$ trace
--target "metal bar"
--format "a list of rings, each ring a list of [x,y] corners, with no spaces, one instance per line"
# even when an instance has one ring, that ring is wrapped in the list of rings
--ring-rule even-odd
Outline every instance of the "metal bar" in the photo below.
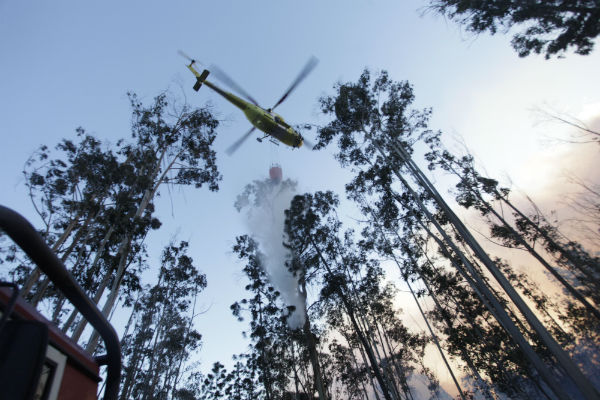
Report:
[[[121,358],[120,343],[115,330],[92,301],[87,296],[56,255],[48,246],[44,240],[28,221],[24,217],[12,210],[0,205],[0,229],[4,230],[12,239],[50,279],[65,296],[80,312],[100,334],[104,341],[107,353],[106,358],[107,369],[106,388],[104,396],[104,400],[113,400],[118,398],[121,369]]]

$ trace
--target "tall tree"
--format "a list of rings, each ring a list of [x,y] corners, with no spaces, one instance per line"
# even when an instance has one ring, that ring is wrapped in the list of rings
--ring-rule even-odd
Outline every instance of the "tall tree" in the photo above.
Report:
[[[430,8],[443,15],[465,26],[467,30],[478,33],[487,31],[494,34],[501,30],[508,30],[514,27],[522,28],[519,32],[514,35],[511,42],[513,47],[521,57],[527,56],[533,53],[544,54],[547,59],[553,56],[561,56],[567,50],[573,48],[577,54],[588,55],[594,47],[594,40],[600,33],[600,4],[595,0],[553,0],[537,1],[533,0],[519,1],[508,0],[488,1],[454,0],[430,0]]]
[[[26,185],[29,190],[30,199],[44,226],[40,232],[65,263],[69,259],[71,265],[81,259],[83,243],[90,240],[90,231],[95,220],[103,211],[110,187],[120,181],[117,171],[117,158],[111,149],[104,149],[100,141],[85,132],[81,127],[76,132],[78,141],[64,139],[56,147],[59,155],[53,155],[47,146],[41,146],[39,150],[27,160],[24,171]],[[40,272],[39,268],[34,268],[23,282],[22,296],[31,298],[29,294],[34,284],[38,283]],[[33,301],[35,305],[43,297],[49,281],[45,279],[40,283]],[[85,250],[83,254],[84,260],[86,255]]]
[[[158,277],[158,282],[144,294],[132,311],[134,323],[133,331],[125,335],[122,341],[124,360],[124,371],[121,388],[121,398],[158,399],[173,399],[183,372],[182,366],[201,346],[201,335],[193,327],[196,309],[196,297],[206,286],[206,277],[194,266],[192,258],[187,255],[188,242],[181,242],[166,247],[163,252]]]
[[[320,308],[327,317],[330,329],[334,332],[342,330],[348,344],[358,343],[358,350],[369,373],[377,383],[372,388],[386,399],[411,397],[408,379],[413,369],[411,365],[419,356],[411,350],[420,339],[411,335],[395,316],[396,312],[392,307],[393,292],[382,286],[383,272],[376,261],[370,257],[366,248],[356,245],[352,231],[341,232],[341,223],[335,214],[339,199],[330,192],[319,192],[295,197],[286,213],[286,230],[288,245],[301,261],[296,264],[311,284],[320,287]],[[337,351],[338,356],[349,353],[338,344],[331,347]],[[347,370],[352,371],[350,359],[345,364]],[[352,393],[356,394],[356,386]]]
[[[431,150],[427,156],[431,163],[438,166],[459,178],[456,188],[456,199],[459,205],[467,209],[472,207],[488,218],[491,225],[491,235],[502,240],[507,247],[522,248],[530,254],[578,301],[600,322],[600,310],[586,299],[586,296],[594,299],[596,305],[600,304],[600,263],[595,262],[592,256],[581,254],[588,262],[579,262],[571,267],[578,275],[583,284],[583,290],[575,288],[560,272],[555,266],[550,264],[543,255],[534,248],[538,234],[531,235],[532,228],[526,225],[530,222],[523,219],[521,211],[515,212],[516,222],[515,227],[506,219],[501,210],[497,210],[491,202],[495,200],[508,200],[510,190],[506,188],[500,188],[498,181],[483,176],[475,169],[473,156],[469,155],[458,157],[443,148],[438,138],[434,137],[429,143]],[[522,235],[519,231],[524,231]]]
[[[123,168],[128,168],[135,172],[135,178],[125,183],[128,189],[139,195],[131,199],[131,212],[127,216],[131,221],[131,225],[119,237],[118,257],[109,275],[113,277],[109,294],[102,309],[103,313],[108,316],[115,305],[123,279],[134,254],[135,246],[134,237],[144,237],[148,231],[148,226],[144,229],[136,228],[137,222],[146,218],[151,220],[154,209],[153,201],[162,184],[179,185],[194,185],[197,189],[206,184],[213,191],[218,190],[218,181],[220,177],[216,165],[216,155],[211,146],[216,136],[215,130],[219,123],[207,109],[192,109],[186,105],[179,109],[171,110],[166,95],[157,96],[151,106],[144,106],[135,95],[131,93],[130,98],[133,111],[132,138],[135,142],[123,146],[121,153],[126,159]],[[92,354],[97,346],[99,335],[95,331],[87,342],[86,350]],[[109,282],[107,282],[95,292],[98,300]],[[120,195],[127,196],[127,192]]]
[[[233,304],[231,308],[234,315],[242,322],[245,315],[249,316],[249,337],[251,341],[248,357],[246,363],[255,365],[258,373],[258,380],[263,389],[257,395],[267,400],[282,398],[288,384],[288,378],[291,368],[290,358],[291,346],[291,330],[287,323],[287,319],[293,310],[293,306],[284,307],[279,298],[280,294],[271,284],[262,265],[262,258],[255,241],[248,236],[237,237],[234,251],[240,258],[248,261],[243,270],[249,280],[246,289],[251,296]]]
[[[257,180],[246,186],[243,192],[236,200],[235,206],[239,212],[246,207],[249,219],[259,219],[262,226],[269,226],[269,229],[260,229],[263,237],[268,230],[267,237],[258,238],[260,244],[268,246],[272,253],[279,253],[271,250],[279,243],[264,243],[270,241],[278,241],[278,237],[284,238],[283,226],[279,222],[283,220],[284,208],[288,207],[292,196],[295,191],[297,183],[289,179],[279,182],[268,179],[261,181]],[[298,295],[301,301],[294,305],[301,308],[294,312],[305,317],[302,327],[303,336],[294,334],[300,341],[296,343],[299,356],[303,356],[303,350],[306,349],[311,363],[315,387],[321,399],[327,398],[326,386],[321,371],[315,333],[311,326],[311,321],[308,315],[306,283],[303,273],[299,271],[295,278],[289,274],[289,284],[298,286]],[[283,248],[277,248],[289,254],[290,258],[287,262],[281,257],[276,257],[276,254],[264,254],[267,258],[266,262],[279,263],[279,265],[272,264],[272,268],[287,269],[297,260],[292,253]],[[300,316],[295,316],[295,320],[301,320]],[[253,216],[256,212],[260,213]]]
[[[554,339],[489,256],[474,238],[472,234],[440,195],[437,189],[412,159],[413,145],[419,138],[427,141],[434,133],[426,129],[430,111],[421,112],[410,107],[414,99],[412,89],[407,82],[392,82],[384,71],[372,81],[369,71],[364,71],[357,83],[336,84],[336,95],[321,98],[322,113],[332,116],[332,120],[325,126],[319,129],[319,142],[316,148],[322,148],[337,138],[339,146],[336,156],[342,164],[355,170],[358,176],[351,185],[357,188],[370,182],[388,197],[401,204],[404,198],[408,198],[415,204],[426,219],[426,223],[433,226],[440,242],[449,249],[461,262],[453,264],[510,335],[555,394],[561,398],[568,398],[567,394],[547,365],[524,337],[518,325],[523,325],[520,319],[516,321],[510,316],[514,313],[503,304],[502,295],[489,285],[478,266],[471,258],[470,251],[494,278],[521,313],[531,328],[586,397],[595,399],[597,392],[586,377]],[[430,237],[437,238],[432,232],[428,232]],[[466,249],[460,249],[461,244],[467,245]],[[415,183],[419,190],[412,188]]]

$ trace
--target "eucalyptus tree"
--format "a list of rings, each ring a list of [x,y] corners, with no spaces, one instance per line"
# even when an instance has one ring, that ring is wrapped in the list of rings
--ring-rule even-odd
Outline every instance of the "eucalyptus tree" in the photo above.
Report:
[[[154,212],[154,200],[162,185],[193,185],[197,187],[208,186],[210,190],[217,190],[220,177],[216,167],[215,154],[211,147],[218,123],[207,108],[176,107],[171,105],[165,94],[160,95],[148,106],[143,105],[134,94],[130,95],[133,116],[130,141],[119,140],[114,146],[103,143],[79,128],[77,141],[63,140],[57,147],[58,155],[53,155],[47,147],[42,147],[27,163],[24,171],[31,198],[44,226],[41,232],[91,297],[97,303],[106,298],[102,312],[108,316],[114,308],[117,298],[122,294],[128,304],[140,287],[138,275],[145,263],[145,250],[144,239],[150,230],[159,228],[161,224]],[[63,296],[47,290],[49,281],[40,278],[38,269],[31,270],[15,250],[9,247],[5,257],[17,266],[12,273],[24,286],[23,293],[35,304],[48,296],[57,296],[52,318],[57,324],[65,311]],[[78,340],[86,326],[86,321],[78,317],[77,310],[73,310],[63,326],[64,332],[70,332],[74,340]],[[98,336],[94,331],[86,347],[90,353],[96,348]]]
[[[417,338],[399,333],[405,329],[391,308],[391,292],[381,289],[382,270],[366,250],[355,244],[352,231],[341,232],[342,225],[336,214],[338,198],[330,192],[318,192],[295,197],[286,213],[286,226],[287,244],[298,259],[294,267],[306,277],[307,283],[320,289],[319,308],[326,317],[330,331],[344,335],[348,344],[357,344],[350,352],[338,343],[332,345],[338,363],[342,361],[341,355],[352,353],[355,348],[363,359],[359,363],[354,359],[355,369],[349,359],[344,362],[346,373],[354,369],[360,377],[360,364],[364,364],[369,378],[373,378],[372,390],[386,399],[411,397],[407,381],[412,369],[409,365],[415,354],[407,349],[412,348],[411,342]],[[348,391],[355,396],[360,387],[356,386]],[[339,376],[342,382],[347,381],[346,376]]]
[[[256,377],[256,371],[251,367],[246,354],[232,356],[235,362],[232,371],[227,371],[223,364],[218,362],[213,363],[212,367],[208,373],[203,373],[196,368],[189,374],[177,390],[173,392],[173,400],[195,400],[199,398],[209,400],[229,399],[234,400],[251,400],[259,398],[258,393],[255,389],[258,385]]]
[[[261,388],[257,392],[257,397],[269,400],[281,398],[288,385],[288,378],[292,369],[291,360],[291,330],[286,321],[294,310],[294,306],[284,306],[279,298],[280,294],[271,284],[262,264],[263,259],[255,241],[246,235],[237,237],[234,251],[239,258],[247,261],[243,270],[249,281],[245,288],[249,292],[250,297],[231,304],[232,313],[242,322],[245,316],[249,316],[249,330],[246,334],[250,339],[249,355],[246,359],[246,364],[255,368]]]
[[[183,373],[182,368],[191,355],[198,351],[201,344],[201,334],[193,328],[196,315],[196,302],[198,294],[206,287],[206,276],[198,271],[191,257],[187,256],[188,242],[166,246],[162,254],[157,283],[147,290],[132,311],[133,329],[131,333],[126,333],[122,340],[124,359],[124,371],[121,388],[121,398],[158,399],[174,399]]]
[[[465,275],[447,270],[448,261],[458,270],[465,269],[459,256],[439,238],[435,241],[427,236],[434,237],[423,213],[410,196],[403,195],[396,198],[390,195],[395,189],[382,182],[392,182],[385,178],[386,167],[371,169],[376,178],[359,181],[366,175],[361,174],[347,187],[349,197],[355,200],[366,218],[361,244],[375,251],[382,257],[396,264],[424,319],[431,337],[448,369],[462,398],[468,395],[460,385],[445,355],[444,350],[452,357],[459,357],[466,365],[464,371],[472,376],[477,388],[488,398],[493,398],[493,392],[499,390],[511,396],[538,397],[544,394],[534,384],[537,378],[532,374],[522,352],[512,342],[495,319],[495,313],[486,309],[485,302],[478,298],[477,293],[465,285],[473,279],[471,274]],[[424,295],[430,297],[435,305],[435,310],[425,315],[417,298]],[[527,339],[536,343],[536,349],[547,359],[546,350],[538,345],[539,339],[524,330]],[[432,210],[435,219],[444,226],[449,224],[439,211]],[[436,246],[447,262],[431,254]],[[426,288],[417,292],[415,281],[420,281]],[[481,273],[479,266],[474,259],[469,262]],[[512,321],[519,326],[521,322],[511,313]],[[500,296],[500,301],[505,305],[505,300]]]
[[[125,160],[121,167],[132,172],[126,175],[131,178],[123,183],[124,191],[118,191],[115,196],[129,205],[127,212],[120,215],[130,222],[123,231],[118,233],[119,243],[114,263],[102,283],[95,293],[95,299],[99,300],[110,282],[110,291],[101,311],[108,317],[119,295],[119,291],[128,267],[135,259],[135,250],[142,246],[142,242],[151,227],[155,227],[160,223],[154,216],[154,199],[163,184],[193,186],[197,188],[206,186],[213,191],[217,190],[220,177],[216,164],[216,155],[211,146],[215,138],[218,122],[207,108],[193,109],[186,105],[171,108],[166,95],[162,94],[156,97],[151,105],[145,106],[134,94],[130,94],[133,118],[131,136],[132,142],[121,147],[120,154]],[[87,351],[93,354],[100,336],[94,331],[86,346]]]
[[[594,47],[594,40],[600,33],[600,6],[596,0],[575,0],[517,1],[503,0],[491,2],[483,1],[477,2],[466,0],[430,0],[430,8],[443,15],[458,22],[471,32],[478,33],[487,31],[494,34],[500,31],[507,31],[515,27],[522,29],[514,35],[511,42],[513,47],[521,57],[527,56],[533,53],[544,54],[547,59],[553,56],[562,56],[566,50],[573,49],[577,54],[588,55]]]
[[[64,139],[55,147],[59,154],[55,156],[47,146],[43,146],[27,160],[24,171],[25,181],[32,203],[42,222],[43,227],[40,232],[54,251],[58,253],[64,263],[68,260],[75,263],[81,258],[82,243],[90,240],[90,232],[98,215],[102,213],[110,185],[115,185],[119,178],[116,173],[117,157],[111,149],[105,149],[100,141],[85,132],[81,127],[76,130],[78,141]],[[22,295],[27,298],[34,284],[39,283],[34,301],[34,305],[43,297],[49,282],[46,278],[40,284],[40,268],[34,268],[23,282]],[[84,257],[90,253],[84,250]]]
[[[52,152],[44,145],[26,164],[24,172],[31,199],[44,225],[42,233],[53,249],[88,293],[92,295],[101,284],[100,273],[111,261],[110,249],[116,250],[116,237],[111,237],[111,232],[121,223],[119,230],[125,227],[121,224],[129,223],[118,218],[123,214],[120,203],[114,200],[114,192],[124,185],[128,172],[121,168],[122,162],[112,146],[108,146],[96,138],[86,133],[82,128],[77,128],[77,140],[64,139],[56,147],[58,154]],[[49,284],[48,278],[40,279],[39,268],[34,268],[23,281],[23,295],[35,305],[48,296],[56,298],[51,320],[58,323],[64,312],[65,298],[60,293],[56,293]],[[124,277],[125,287],[128,292],[137,290],[139,286],[136,272],[131,267],[129,273]],[[25,268],[17,267],[16,271],[24,272]],[[73,310],[71,314],[73,320],[77,313]]]
[[[256,238],[260,244],[269,248],[269,252],[263,255],[263,261],[271,263],[271,269],[278,268],[277,277],[271,276],[272,281],[291,291],[288,285],[297,287],[293,294],[299,297],[301,301],[296,301],[295,307],[302,307],[295,310],[294,321],[300,321],[304,315],[304,321],[301,325],[302,333],[291,331],[293,351],[301,360],[304,355],[308,356],[312,369],[312,376],[305,376],[310,380],[314,381],[315,391],[319,393],[320,398],[327,398],[327,391],[321,368],[319,358],[324,356],[317,348],[318,339],[314,328],[311,323],[307,302],[306,282],[301,271],[294,270],[292,265],[297,259],[290,249],[280,245],[284,238],[283,223],[284,211],[296,190],[297,182],[287,179],[277,183],[267,178],[266,180],[257,180],[246,186],[241,194],[237,197],[235,206],[238,211],[246,210],[250,220],[257,220],[261,227],[253,232],[261,237]],[[281,279],[281,271],[291,268],[296,272],[295,276],[288,275],[285,280]],[[296,386],[307,386],[298,380],[301,375],[294,369],[294,379]],[[280,251],[273,251],[274,247],[288,254],[287,260],[280,256]],[[291,300],[284,296],[283,301]],[[280,243],[267,243],[271,241]]]
[[[528,360],[559,399],[568,397],[564,387],[558,384],[556,376],[524,337],[517,324],[526,327],[519,319],[515,323],[510,314],[515,314],[503,304],[501,295],[487,283],[485,277],[471,259],[471,255],[475,256],[496,281],[525,318],[529,326],[586,398],[596,398],[597,392],[580,370],[554,339],[485,251],[481,247],[464,224],[442,198],[437,189],[412,159],[413,145],[420,139],[426,142],[436,134],[427,129],[430,110],[418,111],[411,107],[414,97],[411,86],[406,82],[392,82],[384,71],[372,81],[370,73],[366,70],[356,83],[336,84],[336,96],[326,96],[321,99],[321,109],[324,114],[331,116],[331,121],[319,129],[317,149],[325,147],[337,137],[339,149],[335,156],[343,166],[349,167],[356,172],[356,177],[349,187],[349,191],[358,190],[369,182],[387,197],[399,203],[406,199],[413,201],[435,232],[428,231],[429,236],[444,247],[451,249],[450,257],[457,257],[461,262],[452,264],[468,282],[477,295],[521,349]]]
[[[525,250],[530,254],[555,277],[562,286],[567,297],[560,305],[541,292],[539,288],[531,282],[525,274],[515,272],[506,263],[498,262],[507,277],[525,296],[529,297],[539,311],[541,316],[561,343],[572,351],[578,352],[576,342],[586,351],[597,352],[599,349],[590,348],[589,343],[597,343],[600,332],[600,312],[598,308],[600,301],[600,258],[590,255],[579,243],[567,239],[559,233],[557,227],[545,218],[543,214],[533,203],[534,213],[528,216],[510,200],[510,189],[501,188],[496,180],[482,176],[475,168],[473,157],[469,155],[458,157],[443,149],[438,140],[430,142],[431,151],[427,156],[429,161],[460,178],[456,186],[456,199],[458,204],[466,208],[475,208],[487,221],[490,228],[490,236],[505,247]],[[512,222],[502,211],[505,205],[511,210]],[[555,316],[567,326],[566,330],[556,321]]]
[[[230,399],[231,397],[229,381],[231,380],[231,376],[220,362],[215,362],[209,373],[203,377],[199,395],[201,399],[211,400]]]
[[[473,156],[469,155],[457,157],[442,147],[438,137],[433,137],[429,144],[431,150],[427,155],[431,166],[437,166],[459,178],[456,188],[456,199],[459,205],[467,209],[472,208],[476,209],[482,216],[490,218],[491,236],[502,240],[505,246],[513,248],[521,248],[533,256],[564,288],[572,296],[584,306],[586,310],[600,321],[600,312],[598,308],[600,304],[600,263],[581,249],[577,262],[569,263],[570,269],[576,273],[580,281],[580,289],[575,288],[560,272],[557,268],[549,263],[544,256],[534,249],[535,244],[539,237],[539,231],[543,230],[547,239],[548,248],[560,254],[563,246],[557,245],[555,241],[550,238],[551,227],[541,221],[535,224],[531,218],[524,217],[524,213],[519,210],[513,211],[515,219],[514,227],[491,202],[498,201],[509,203],[510,190],[506,188],[501,188],[496,180],[484,177],[475,169]],[[585,297],[594,299],[596,306],[591,304]],[[571,241],[573,247],[582,248]],[[574,252],[565,253],[572,258]]]

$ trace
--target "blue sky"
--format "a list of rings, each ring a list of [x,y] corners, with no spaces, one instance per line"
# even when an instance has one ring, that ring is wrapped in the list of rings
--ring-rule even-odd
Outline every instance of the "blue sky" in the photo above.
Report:
[[[230,315],[229,305],[243,295],[241,267],[230,253],[235,236],[245,232],[244,223],[233,207],[234,198],[249,181],[266,178],[271,161],[282,163],[284,177],[298,180],[301,191],[328,189],[341,191],[348,177],[327,151],[316,153],[273,146],[251,140],[231,158],[223,151],[250,127],[244,116],[206,87],[198,93],[192,92],[193,78],[176,52],[179,48],[206,64],[217,64],[267,108],[277,100],[311,55],[318,57],[321,63],[277,111],[290,123],[323,123],[318,114],[318,97],[331,92],[334,82],[356,80],[364,67],[388,70],[394,80],[408,80],[415,86],[416,107],[433,107],[432,127],[451,135],[460,134],[493,176],[507,171],[516,182],[533,182],[543,165],[530,167],[548,149],[540,144],[540,135],[550,127],[539,125],[531,109],[546,104],[576,115],[600,102],[600,52],[584,57],[568,54],[566,58],[548,61],[537,55],[521,60],[510,47],[510,35],[474,37],[443,17],[422,13],[427,0],[236,1],[117,1],[97,2],[65,1],[0,1],[0,119],[1,123],[0,175],[3,186],[0,203],[18,210],[36,222],[20,174],[26,159],[40,144],[54,145],[63,137],[74,137],[74,128],[81,126],[98,137],[111,142],[129,136],[130,114],[126,92],[133,91],[148,101],[166,89],[199,107],[209,102],[223,120],[215,145],[223,178],[218,194],[189,188],[170,193],[164,189],[157,208],[164,225],[160,234],[149,238],[150,253],[154,260],[172,237],[191,241],[192,255],[210,282],[202,301],[210,310],[198,319],[197,327],[206,338],[200,357],[206,367],[218,360],[228,362],[231,354],[245,349],[240,333],[242,326]]]

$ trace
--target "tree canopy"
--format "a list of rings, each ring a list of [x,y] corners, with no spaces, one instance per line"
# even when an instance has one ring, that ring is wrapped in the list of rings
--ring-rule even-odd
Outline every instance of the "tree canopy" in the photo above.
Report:
[[[496,0],[492,1],[452,0],[430,0],[430,8],[443,15],[465,26],[467,30],[476,33],[488,32],[494,34],[501,30],[508,31],[514,27],[520,29],[513,37],[511,42],[513,47],[522,58],[532,53],[544,54],[547,59],[554,56],[560,56],[566,51],[572,49],[578,54],[587,55],[593,50],[594,40],[600,33],[600,3],[596,0]]]

